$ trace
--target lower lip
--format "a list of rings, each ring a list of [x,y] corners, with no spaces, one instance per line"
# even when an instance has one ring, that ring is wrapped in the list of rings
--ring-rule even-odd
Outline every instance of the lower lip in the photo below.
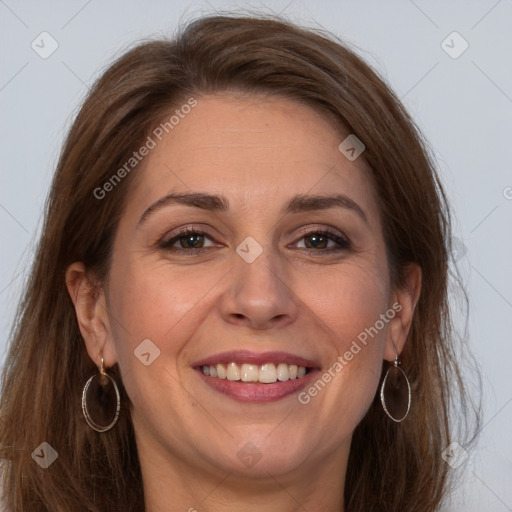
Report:
[[[199,369],[196,370],[206,384],[216,391],[228,396],[240,402],[245,402],[256,403],[277,401],[298,392],[308,385],[319,371],[317,370],[312,370],[302,378],[283,381],[267,384],[253,382],[233,381],[207,376]]]

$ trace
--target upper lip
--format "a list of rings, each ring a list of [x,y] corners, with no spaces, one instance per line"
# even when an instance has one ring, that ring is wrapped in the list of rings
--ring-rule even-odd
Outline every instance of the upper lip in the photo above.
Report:
[[[285,352],[279,351],[269,351],[260,353],[248,350],[238,350],[219,353],[200,360],[191,365],[197,367],[208,365],[213,365],[234,362],[239,364],[246,363],[260,365],[267,363],[285,363],[287,364],[314,368],[319,366],[317,362],[300,356]]]

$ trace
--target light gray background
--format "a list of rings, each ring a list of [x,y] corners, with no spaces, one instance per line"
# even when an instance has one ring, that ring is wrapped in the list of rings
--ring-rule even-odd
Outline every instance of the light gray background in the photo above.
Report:
[[[107,64],[137,39],[155,35],[172,35],[179,21],[214,11],[251,8],[280,13],[301,24],[322,27],[359,46],[361,55],[382,73],[403,100],[435,150],[440,172],[457,217],[453,232],[460,244],[459,264],[470,293],[469,339],[484,373],[485,419],[478,448],[469,456],[463,482],[445,510],[451,512],[512,511],[512,444],[510,434],[512,422],[512,336],[512,275],[510,271],[512,219],[512,139],[512,4],[511,0],[451,1],[366,1],[292,0],[269,2],[263,8],[260,3],[161,1],[30,1],[0,0],[1,67],[0,102],[2,124],[0,210],[1,235],[0,292],[0,351],[4,353],[16,303],[27,274],[34,244],[39,232],[42,208],[65,132],[89,86]],[[470,44],[464,53],[454,60],[442,49],[441,42],[455,30]],[[31,44],[45,30],[59,43],[57,51],[44,60],[31,48]],[[453,36],[446,41],[454,53],[463,47]]]

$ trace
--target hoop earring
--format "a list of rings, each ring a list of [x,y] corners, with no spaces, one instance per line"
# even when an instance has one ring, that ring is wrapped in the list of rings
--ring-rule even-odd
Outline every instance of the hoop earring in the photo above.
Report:
[[[384,411],[391,420],[398,423],[402,422],[408,414],[410,409],[412,396],[410,384],[405,373],[401,368],[401,362],[395,348],[396,357],[393,365],[387,371],[381,386],[380,395],[381,401]]]
[[[85,418],[90,427],[99,432],[104,432],[109,430],[114,426],[118,419],[120,408],[120,394],[115,380],[106,373],[103,365],[104,361],[101,356],[101,366],[99,369],[99,373],[89,378],[83,390],[82,397],[82,409]]]

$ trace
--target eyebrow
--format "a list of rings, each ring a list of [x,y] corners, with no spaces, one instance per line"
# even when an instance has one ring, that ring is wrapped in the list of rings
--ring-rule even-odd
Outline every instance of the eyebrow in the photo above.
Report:
[[[161,198],[146,209],[139,220],[138,227],[157,211],[169,205],[174,204],[196,207],[204,210],[223,213],[227,213],[230,208],[228,199],[224,196],[195,192],[189,193],[171,193]],[[365,223],[369,224],[367,215],[361,207],[353,200],[344,194],[326,195],[310,195],[300,194],[292,197],[282,210],[282,214],[324,210],[335,208],[341,208],[354,211]]]

